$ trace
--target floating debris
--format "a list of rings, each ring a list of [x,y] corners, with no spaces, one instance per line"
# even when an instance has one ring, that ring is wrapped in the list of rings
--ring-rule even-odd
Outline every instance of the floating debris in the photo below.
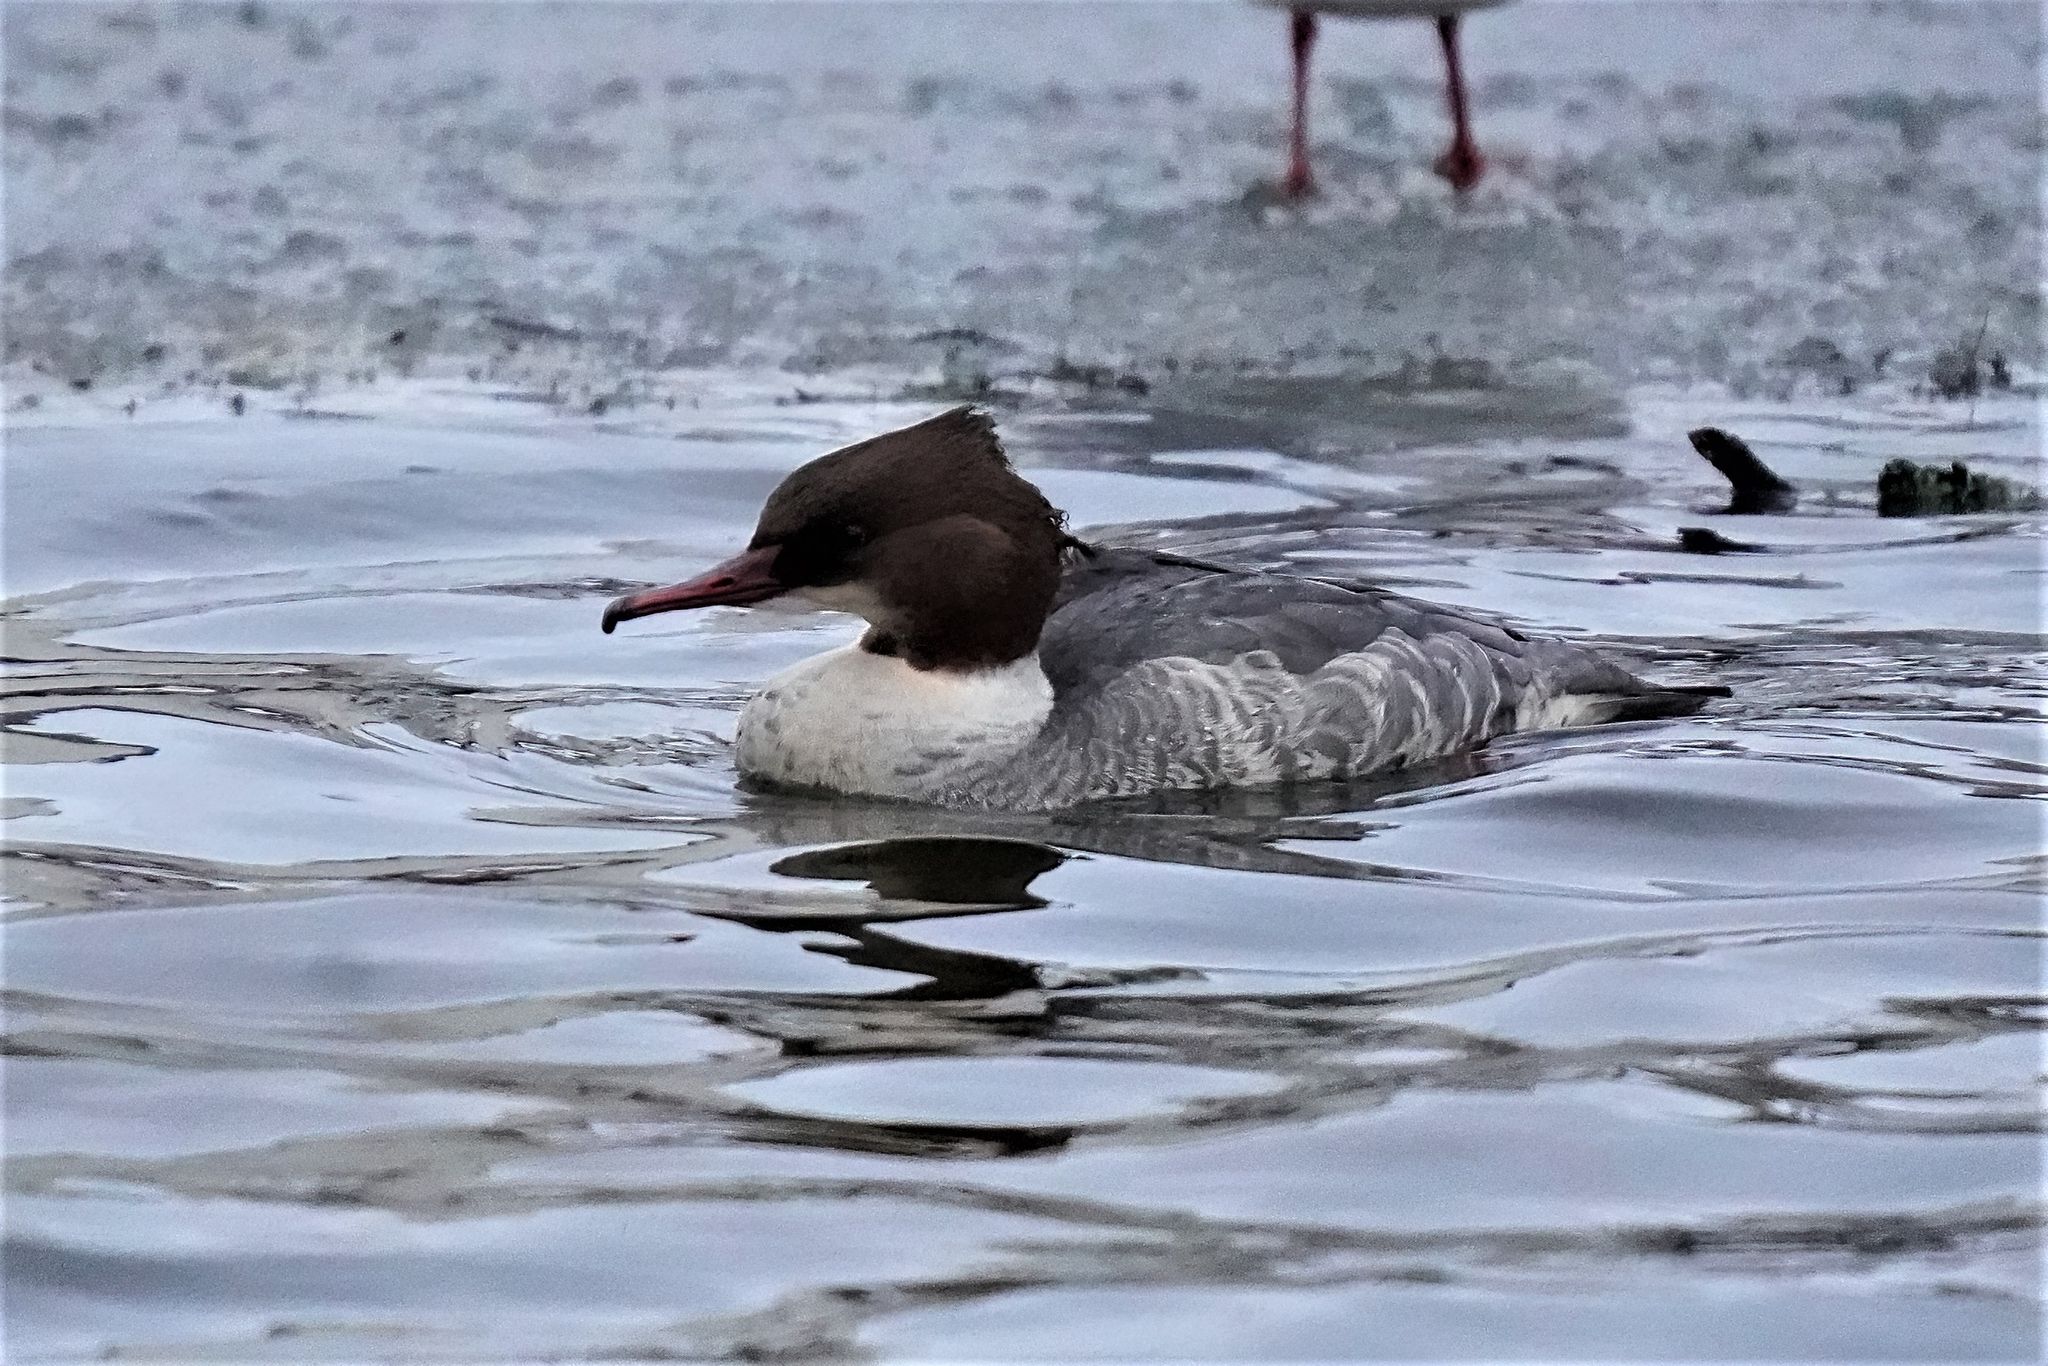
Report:
[[[1972,471],[1959,459],[1948,465],[1920,464],[1901,458],[1888,462],[1878,475],[1877,510],[1881,518],[2037,510],[2042,506],[2038,492],[2011,479]]]
[[[1688,437],[1696,451],[1730,482],[1733,493],[1726,512],[1736,514],[1785,513],[1796,505],[1798,494],[1796,487],[1769,469],[1742,440],[1718,428],[1704,427],[1689,432]]]
[[[2005,477],[1972,472],[1963,461],[1922,465],[1901,457],[1885,464],[1877,478],[1877,513],[1886,518],[2038,510],[2043,506],[2040,494],[2029,486]],[[1784,513],[1797,504],[1798,488],[1769,469],[1742,440],[1719,428],[1703,427],[1687,433],[1693,447],[1730,481],[1733,491],[1727,514]],[[1713,554],[1756,551],[1764,548],[1735,541],[1707,528],[1687,527],[1678,529],[1679,549],[1692,553]]]
[[[1700,554],[1749,553],[1764,553],[1768,548],[1758,544],[1734,540],[1710,528],[1696,527],[1680,527],[1677,532],[1679,547],[1683,552]]]

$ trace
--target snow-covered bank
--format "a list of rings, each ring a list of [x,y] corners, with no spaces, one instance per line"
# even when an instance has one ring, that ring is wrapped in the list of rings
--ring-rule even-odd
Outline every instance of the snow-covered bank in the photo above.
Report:
[[[1975,339],[2023,364],[2038,358],[2040,13],[2036,6],[1529,2],[1469,25],[1481,127],[1497,173],[1462,206],[1426,170],[1444,130],[1430,35],[1423,24],[1329,25],[1316,95],[1324,198],[1298,214],[1262,201],[1283,133],[1285,42],[1274,15],[1239,5],[44,5],[8,7],[6,25],[7,388],[10,408],[78,394],[108,414],[164,403],[305,405],[403,376],[520,395],[563,410],[692,400],[708,373],[743,375],[795,402],[812,393],[1010,390],[1053,399],[1117,397],[1193,375],[1390,375],[1450,362],[1508,378],[1563,361],[1620,384],[1705,381],[1760,395],[1925,380],[1940,349]]]

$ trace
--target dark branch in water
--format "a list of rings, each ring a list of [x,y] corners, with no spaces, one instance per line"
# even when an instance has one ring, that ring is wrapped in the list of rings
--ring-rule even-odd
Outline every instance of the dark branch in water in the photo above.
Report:
[[[1710,528],[1696,527],[1680,527],[1677,532],[1680,549],[1689,553],[1708,554],[1739,553],[1761,553],[1767,548],[1761,545],[1731,539]]]
[[[1720,429],[1705,427],[1690,431],[1688,437],[1694,447],[1732,485],[1732,497],[1726,512],[1734,514],[1780,513],[1790,511],[1799,499],[1796,487],[1770,470],[1743,441]]]
[[[1877,478],[1877,512],[1881,518],[2040,510],[2043,505],[2040,493],[2023,483],[2003,477],[1972,472],[1964,462],[1921,465],[1903,458],[1888,461]],[[1704,426],[1687,434],[1694,448],[1730,482],[1733,493],[1726,512],[1733,514],[1790,512],[1798,500],[1798,489],[1769,469],[1742,440],[1720,429]],[[1765,548],[1735,541],[1706,528],[1691,527],[1679,530],[1680,549],[1694,553],[1713,554],[1760,550]]]

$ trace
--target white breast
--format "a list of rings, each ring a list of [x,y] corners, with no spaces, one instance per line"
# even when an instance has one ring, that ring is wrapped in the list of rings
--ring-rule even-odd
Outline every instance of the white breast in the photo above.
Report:
[[[1036,738],[1052,708],[1052,690],[1035,656],[994,668],[973,671],[915,670],[899,659],[848,646],[806,660],[773,679],[743,710],[738,729],[736,761],[741,774],[781,784],[876,796],[936,800],[971,772],[986,772]]]

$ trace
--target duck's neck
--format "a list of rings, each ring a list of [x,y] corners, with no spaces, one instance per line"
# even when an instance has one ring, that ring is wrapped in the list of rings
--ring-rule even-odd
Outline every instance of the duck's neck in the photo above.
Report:
[[[779,784],[885,797],[929,799],[949,787],[1012,758],[1041,731],[1052,708],[1052,690],[1035,654],[996,666],[971,670],[917,669],[903,659],[855,645],[807,659],[773,679],[743,710],[737,736],[737,764],[743,775]]]

